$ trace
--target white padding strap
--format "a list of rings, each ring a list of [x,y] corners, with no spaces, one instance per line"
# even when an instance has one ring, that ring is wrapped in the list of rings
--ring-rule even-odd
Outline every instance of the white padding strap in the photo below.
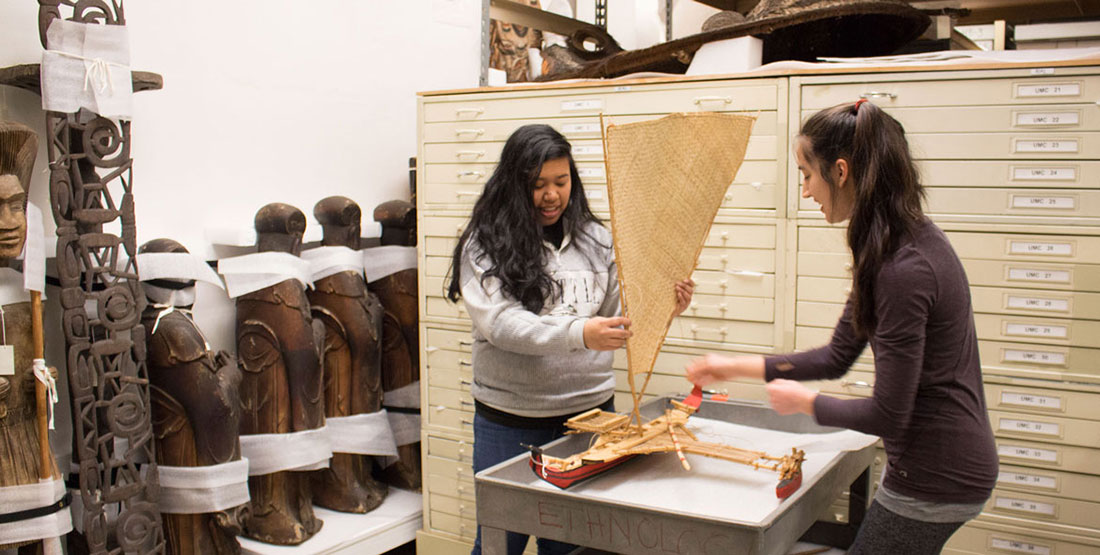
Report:
[[[419,414],[412,414],[389,412],[388,417],[396,445],[400,447],[420,441],[420,427],[421,419]]]
[[[420,400],[420,384],[418,380],[404,386],[383,392],[383,404],[388,407],[411,408],[419,409],[421,405]]]
[[[46,394],[48,417],[48,429],[52,430],[55,429],[55,419],[54,406],[59,400],[56,381],[46,365],[44,359],[38,358],[34,358],[32,364],[33,374],[38,381],[42,382],[46,389]]]
[[[386,411],[382,410],[377,412],[340,417],[332,417],[326,418],[326,423],[332,443],[332,452],[379,456],[397,456],[397,447]]]
[[[26,211],[26,219],[27,223],[25,243],[19,258],[23,260],[23,285],[26,290],[33,291],[45,292],[45,268],[46,262],[44,229],[42,212],[35,204],[27,202]]]
[[[262,475],[283,471],[302,471],[326,468],[332,455],[332,451],[326,427],[318,428],[283,434],[253,434],[240,436],[242,457],[249,460],[249,476]]]
[[[160,492],[158,503],[160,512],[178,514],[199,514],[220,511],[247,503],[250,498],[247,484],[249,468],[248,459],[243,459],[210,466],[184,467],[158,465]]]
[[[44,539],[49,554],[61,554],[60,543],[52,541],[72,530],[71,512],[67,507],[50,514],[26,520],[0,524],[0,544],[7,544]],[[0,487],[0,498],[3,512],[8,513],[29,510],[48,506],[61,500],[65,493],[64,484],[59,478],[26,485]]]
[[[272,286],[288,279],[296,279],[307,287],[312,285],[312,274],[309,262],[291,254],[283,252],[262,252],[218,260],[218,272],[224,276],[229,298],[234,298]]]
[[[191,253],[161,253],[143,253],[135,255],[140,281],[146,281],[156,279],[189,280],[203,281],[224,289],[222,280],[206,261]]]
[[[363,250],[363,264],[368,282],[372,282],[403,270],[417,268],[417,247],[395,246],[391,245],[377,247]]]
[[[42,105],[45,110],[74,114],[83,108],[107,118],[131,119],[132,109],[132,86],[128,29],[123,25],[87,24],[55,18],[47,30],[47,50],[43,53],[41,79]]]
[[[306,250],[301,253],[301,258],[310,262],[313,282],[343,271],[352,271],[362,275],[364,270],[362,254],[347,247],[339,246],[323,246],[317,248]]]
[[[3,267],[0,270],[0,306],[30,301],[30,296],[28,292],[25,288],[24,280],[24,276],[14,269]]]

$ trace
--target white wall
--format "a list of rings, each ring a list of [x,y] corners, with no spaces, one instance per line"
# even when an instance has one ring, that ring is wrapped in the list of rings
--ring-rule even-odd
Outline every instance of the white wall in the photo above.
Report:
[[[346,195],[364,207],[366,233],[371,233],[371,209],[382,201],[408,197],[408,158],[416,154],[416,91],[477,86],[480,57],[480,0],[403,0],[398,2],[350,0],[277,1],[273,0],[190,0],[184,3],[131,0],[124,3],[135,69],[157,72],[164,77],[164,90],[136,94],[132,127],[135,189],[139,243],[160,236],[176,238],[197,253],[213,256],[204,231],[214,227],[251,228],[254,212],[267,202],[282,201],[296,206],[310,216],[315,202],[328,195]],[[0,4],[0,67],[40,61],[36,1],[22,0]],[[0,90],[0,117],[23,122],[43,132],[43,118],[35,95],[4,86]],[[38,173],[31,198],[44,209],[48,204],[46,174]],[[44,168],[44,148],[38,163]]]

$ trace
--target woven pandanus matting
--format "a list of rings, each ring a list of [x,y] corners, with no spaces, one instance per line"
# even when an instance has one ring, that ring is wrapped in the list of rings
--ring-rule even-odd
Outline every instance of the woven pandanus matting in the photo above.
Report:
[[[605,139],[605,156],[613,237],[621,289],[623,314],[630,319],[633,336],[626,342],[632,394],[640,399],[646,385],[635,388],[633,376],[651,371],[674,314],[676,302],[674,287],[677,282],[691,276],[713,220],[743,160],[755,118],[714,113],[670,114],[656,120],[607,127]]]

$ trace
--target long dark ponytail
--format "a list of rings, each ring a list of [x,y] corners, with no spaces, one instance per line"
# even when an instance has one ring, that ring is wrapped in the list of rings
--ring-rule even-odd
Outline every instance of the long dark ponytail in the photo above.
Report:
[[[462,252],[472,237],[476,239],[481,255],[490,261],[483,278],[495,277],[500,280],[505,294],[518,301],[529,311],[538,313],[556,293],[556,284],[545,271],[546,255],[543,245],[543,230],[537,219],[532,196],[534,185],[545,162],[565,157],[569,160],[571,183],[570,199],[561,219],[564,233],[572,235],[574,241],[595,240],[584,230],[586,222],[599,222],[590,210],[579,175],[571,155],[571,147],[565,137],[548,125],[537,124],[522,126],[512,133],[502,149],[500,160],[474,207],[470,221],[455,247],[447,290],[447,298],[456,302],[461,296],[461,280]]]
[[[860,101],[822,110],[805,121],[800,134],[810,152],[803,151],[805,156],[816,163],[821,174],[829,184],[835,200],[838,192],[830,171],[841,157],[848,161],[853,202],[847,233],[847,242],[853,256],[853,291],[851,297],[853,308],[853,323],[857,333],[866,337],[873,335],[877,324],[875,309],[875,282],[882,264],[891,258],[905,238],[925,219],[922,208],[924,194],[902,125],[894,118],[870,102]]]

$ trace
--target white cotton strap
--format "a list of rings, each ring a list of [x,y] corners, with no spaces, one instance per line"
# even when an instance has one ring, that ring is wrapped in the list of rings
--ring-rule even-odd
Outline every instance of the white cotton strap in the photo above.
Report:
[[[397,446],[402,446],[412,444],[420,441],[420,428],[421,418],[419,414],[411,414],[405,413],[389,412],[387,415],[390,422],[390,427],[393,433],[394,439]]]
[[[183,307],[195,305],[196,293],[195,287],[187,287],[180,289],[172,289],[151,285],[143,282],[142,286],[146,296],[150,300],[159,305],[178,307]]]
[[[301,258],[310,262],[313,282],[344,271],[352,271],[362,275],[364,270],[362,254],[347,247],[339,246],[323,246],[317,248],[306,250],[301,253]]]
[[[43,218],[41,210],[32,203],[27,203],[26,210],[26,218],[27,224],[25,241],[22,253],[18,257],[23,260],[23,287],[28,291],[38,291],[44,294],[45,290],[45,266],[46,262]]]
[[[160,492],[158,503],[160,512],[178,514],[196,514],[220,511],[247,503],[250,498],[247,484],[249,468],[248,459],[243,459],[210,466],[185,467],[158,465]]]
[[[415,381],[404,386],[383,392],[383,403],[385,407],[406,408],[412,408],[419,409],[421,405],[420,400],[420,381]]]
[[[318,428],[283,434],[253,434],[240,436],[242,457],[249,459],[249,476],[264,475],[282,471],[302,471],[326,468],[332,455],[331,445],[326,427]]]
[[[377,412],[340,417],[326,417],[326,424],[332,444],[332,451],[336,453],[346,453],[377,456],[397,456],[397,448],[386,411],[382,410]]]
[[[56,512],[26,520],[0,524],[0,545],[39,540],[45,540],[46,553],[61,555],[60,544],[57,539],[73,529],[70,510],[64,508]],[[48,506],[61,500],[65,493],[64,482],[59,479],[50,479],[34,484],[0,487],[0,499],[3,499],[3,512],[8,513],[28,510]]]
[[[222,280],[206,261],[197,256],[190,253],[140,253],[135,256],[135,262],[137,266],[140,281],[145,281],[157,279],[190,280],[203,281],[224,289]]]
[[[404,270],[417,268],[417,247],[390,246],[382,246],[363,250],[363,264],[368,282],[372,282]]]
[[[30,301],[30,297],[24,285],[24,276],[14,269],[3,267],[0,270],[0,306]]]
[[[44,359],[37,358],[33,360],[33,373],[37,380],[42,382],[46,388],[47,396],[48,422],[48,428],[51,430],[55,429],[54,410],[54,406],[59,400],[55,378],[52,375],[46,365]]]
[[[56,18],[47,30],[47,50],[43,53],[41,88],[43,109],[66,113],[76,113],[82,108],[108,118],[130,119],[132,112],[132,79],[129,65],[130,61],[128,29],[124,26],[87,24]]]
[[[289,279],[296,279],[307,287],[312,285],[312,272],[309,262],[291,254],[283,252],[262,252],[218,260],[218,272],[224,276],[229,297],[234,298],[269,287]]]

